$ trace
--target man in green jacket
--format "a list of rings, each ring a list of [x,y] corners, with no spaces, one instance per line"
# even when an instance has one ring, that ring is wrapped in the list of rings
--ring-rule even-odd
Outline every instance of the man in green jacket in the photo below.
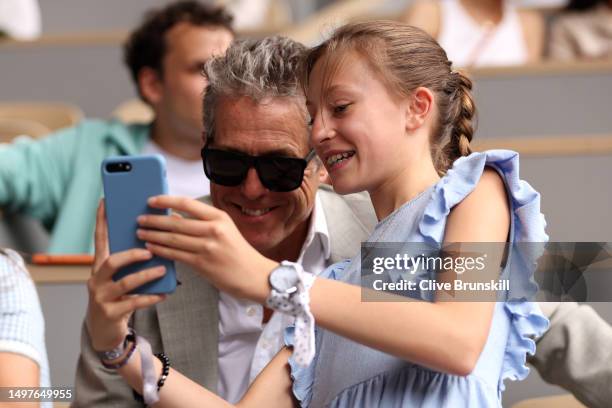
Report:
[[[85,120],[75,127],[64,129],[37,141],[22,139],[8,145],[0,146],[0,207],[4,213],[23,213],[40,220],[51,233],[49,252],[60,253],[79,253],[92,252],[95,211],[102,194],[100,164],[107,156],[158,153],[166,157],[169,188],[172,194],[196,197],[209,194],[209,186],[203,174],[200,157],[203,127],[201,119],[203,90],[206,84],[202,71],[203,63],[214,55],[223,53],[233,39],[232,18],[224,9],[210,6],[193,1],[186,1],[171,4],[160,10],[154,10],[147,14],[142,24],[130,36],[124,48],[124,58],[141,98],[152,108],[156,119],[149,125],[126,125],[117,121]]]

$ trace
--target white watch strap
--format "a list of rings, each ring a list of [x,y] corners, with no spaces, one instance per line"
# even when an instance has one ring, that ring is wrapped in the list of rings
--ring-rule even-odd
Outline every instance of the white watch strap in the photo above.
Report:
[[[154,363],[153,360],[153,352],[150,343],[142,337],[138,336],[137,339],[138,348],[141,360],[141,374],[143,386],[142,394],[144,402],[147,406],[151,406],[159,400],[159,396],[157,388],[157,381]]]
[[[294,267],[297,272],[298,280],[296,292],[289,296],[272,290],[270,295],[266,301],[266,305],[272,309],[295,317],[295,326],[293,355],[294,359],[298,365],[304,367],[308,366],[314,357],[315,353],[315,320],[310,310],[310,290],[316,278],[313,274],[304,271],[301,264],[283,261],[282,265]]]
[[[301,313],[295,318],[295,335],[293,355],[296,362],[299,366],[306,367],[310,364],[315,354],[315,320],[310,310],[310,295],[309,291],[313,284],[315,279],[315,275],[308,273],[304,273],[304,279],[300,279],[300,284],[303,288],[299,288],[296,297],[300,297],[300,302],[303,307]]]

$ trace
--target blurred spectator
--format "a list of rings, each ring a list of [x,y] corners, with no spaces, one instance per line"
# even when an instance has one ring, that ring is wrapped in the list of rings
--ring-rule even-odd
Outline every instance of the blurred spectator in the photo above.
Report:
[[[249,30],[269,30],[284,26],[290,23],[292,19],[288,2],[285,0],[226,0],[222,2],[234,16],[234,25],[235,29],[240,31]]]
[[[567,61],[579,59],[595,59],[612,58],[612,0],[571,0],[564,13],[557,18],[552,25],[549,49],[551,59]]]
[[[218,0],[217,3],[225,6],[234,16],[234,26],[236,30],[243,31],[260,30],[266,32],[272,32],[283,28],[287,28],[294,24],[300,24],[316,13],[335,2],[332,0]],[[348,3],[356,0],[344,0],[336,3]]]
[[[48,363],[44,339],[44,321],[36,289],[25,267],[22,259],[13,251],[0,248],[0,387],[29,387],[50,386]],[[43,403],[43,407],[50,407],[52,403]]]
[[[230,10],[235,17],[234,22],[234,27],[238,30],[251,30],[261,28],[266,23],[271,4],[271,0],[234,0],[224,2],[225,6]]]
[[[537,12],[526,10],[518,10],[513,1],[493,0],[419,0],[405,12],[403,19],[410,24],[422,28],[438,40],[455,66],[467,67],[476,66],[491,66],[518,65],[539,60],[541,56],[544,30],[543,20]]]
[[[203,172],[200,155],[202,144],[202,94],[207,82],[202,74],[203,64],[214,55],[222,54],[233,39],[232,18],[224,9],[193,1],[181,1],[148,13],[143,23],[130,36],[125,47],[125,61],[141,98],[150,105],[155,115],[153,123],[127,125],[117,121],[84,120],[77,126],[64,129],[39,140],[20,140],[0,147],[0,207],[7,213],[23,213],[39,219],[52,232],[49,253],[81,253],[92,252],[96,208],[102,193],[100,163],[108,156],[157,153],[166,157],[169,194],[197,197],[209,194],[210,186]]]
[[[41,20],[39,4],[37,0],[0,0],[0,38],[4,36],[20,40],[31,40],[37,38],[41,32]]]

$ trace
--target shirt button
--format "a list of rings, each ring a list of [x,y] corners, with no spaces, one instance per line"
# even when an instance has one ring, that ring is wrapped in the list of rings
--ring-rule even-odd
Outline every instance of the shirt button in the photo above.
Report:
[[[246,308],[246,314],[250,317],[252,317],[256,315],[257,311],[255,306],[250,306]]]

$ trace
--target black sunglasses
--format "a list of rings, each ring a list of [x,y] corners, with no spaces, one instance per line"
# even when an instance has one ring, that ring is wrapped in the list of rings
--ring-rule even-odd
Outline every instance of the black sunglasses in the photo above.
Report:
[[[315,155],[315,151],[311,150],[304,159],[278,156],[252,156],[241,153],[211,148],[205,146],[201,152],[205,174],[213,183],[225,186],[238,186],[244,181],[250,168],[254,167],[263,186],[273,192],[288,192],[296,189],[301,185],[306,167]]]

